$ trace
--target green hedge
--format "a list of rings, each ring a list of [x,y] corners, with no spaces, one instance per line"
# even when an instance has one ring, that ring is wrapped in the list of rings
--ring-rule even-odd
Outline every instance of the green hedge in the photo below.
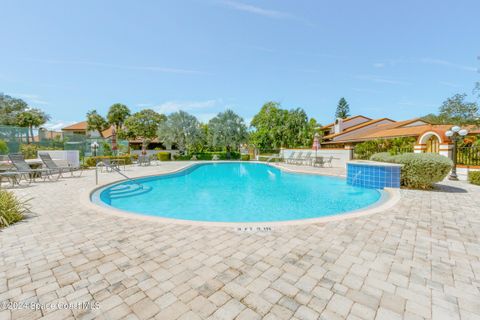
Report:
[[[431,188],[434,184],[443,180],[447,176],[451,169],[453,164],[451,160],[444,156],[432,153],[408,153],[397,155],[391,155],[387,153],[380,153],[372,156],[370,160],[377,161],[403,164],[401,171],[401,184],[406,187],[411,188],[426,189]]]
[[[394,155],[393,157],[389,152],[380,152],[382,153],[377,153],[372,155],[370,158],[370,160],[374,161],[385,162],[394,162],[393,159]]]
[[[101,156],[91,157],[87,157],[84,159],[85,163],[85,166],[90,167],[95,167],[98,161],[101,161],[105,159],[115,160],[118,159],[122,159],[124,160],[126,165],[132,164],[132,159],[130,155],[126,155],[128,156]]]
[[[250,159],[250,155],[248,154],[242,154],[241,156],[241,160],[244,161],[249,161]]]
[[[228,160],[227,157],[227,152],[200,152],[198,153],[194,153],[187,155],[174,155],[174,159],[177,160],[190,160],[193,156],[194,155],[196,156],[197,160],[212,160],[213,156],[216,155],[219,157],[219,160]],[[240,153],[236,152],[230,152],[230,160],[236,160],[240,159]]]
[[[14,223],[22,220],[25,213],[29,211],[29,207],[26,202],[20,200],[11,192],[4,190],[0,190],[0,228],[6,227]]]
[[[4,140],[0,140],[0,154],[7,154],[9,153],[9,149],[7,144]]]
[[[468,175],[468,179],[471,184],[480,185],[480,171],[469,171]]]
[[[169,161],[171,160],[171,156],[169,152],[158,152],[157,155],[157,159],[161,161]]]

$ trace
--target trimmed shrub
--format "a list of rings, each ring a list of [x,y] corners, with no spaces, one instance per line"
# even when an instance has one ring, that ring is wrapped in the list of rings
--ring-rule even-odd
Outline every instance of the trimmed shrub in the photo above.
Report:
[[[20,152],[25,158],[26,159],[32,159],[37,158],[37,156],[38,146],[34,144],[21,144],[20,147]]]
[[[219,160],[236,160],[240,159],[240,153],[236,152],[230,152],[230,159],[227,158],[227,152],[199,152],[195,153],[192,153],[188,155],[174,155],[174,159],[177,160],[189,160],[195,155],[198,160],[212,160],[213,156],[216,155],[218,156]]]
[[[370,160],[374,161],[383,162],[393,162],[393,156],[388,152],[380,152],[382,153],[377,153],[371,156],[370,159]]]
[[[168,152],[158,152],[157,155],[157,159],[161,161],[169,161],[171,160],[170,155],[170,153]]]
[[[5,141],[1,140],[0,141],[0,154],[7,154],[9,153],[9,149],[7,143]]]
[[[241,156],[241,160],[244,161],[249,161],[250,159],[250,155],[248,154],[242,154]]]
[[[174,160],[180,161],[184,161],[189,160],[191,159],[191,155],[186,155],[174,154],[173,157]]]
[[[0,190],[0,228],[6,227],[14,223],[22,220],[25,213],[29,211],[29,207],[26,201],[22,201],[17,198],[13,193],[5,190]]]
[[[95,167],[98,161],[103,161],[101,160],[108,159],[113,160],[122,159],[124,160],[126,165],[128,165],[132,164],[132,158],[128,155],[126,156],[101,156],[91,157],[87,157],[84,159],[85,165],[85,166],[90,167]]]
[[[471,184],[480,185],[480,171],[469,171],[468,176],[468,180]]]
[[[442,181],[447,176],[451,169],[453,164],[451,160],[446,157],[432,153],[409,153],[392,156],[388,156],[384,153],[372,155],[371,160],[401,164],[403,164],[401,171],[401,184],[406,187],[410,188],[425,189],[432,188],[433,184]]]

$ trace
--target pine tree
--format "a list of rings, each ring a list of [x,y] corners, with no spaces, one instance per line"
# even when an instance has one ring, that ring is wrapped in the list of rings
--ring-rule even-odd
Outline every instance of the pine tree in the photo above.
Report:
[[[350,116],[350,110],[349,105],[345,98],[342,97],[339,101],[338,104],[335,115],[337,117],[335,118],[340,118],[344,119]]]

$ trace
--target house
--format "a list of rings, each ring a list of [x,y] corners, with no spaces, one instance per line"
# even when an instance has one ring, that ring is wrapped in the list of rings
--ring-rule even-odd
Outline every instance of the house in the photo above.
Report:
[[[94,130],[88,130],[88,126],[87,121],[82,121],[63,128],[62,127],[62,132],[66,135],[73,135],[71,134],[83,135],[88,136],[92,138],[107,138],[111,137],[112,133],[112,128],[110,127],[104,130],[100,133],[98,131]]]
[[[444,134],[454,125],[437,125],[431,124],[419,118],[401,121],[397,121],[387,118],[372,119],[361,115],[343,119],[338,119],[334,122],[319,129],[324,132],[323,140],[321,144],[321,148],[331,148],[352,149],[357,144],[368,140],[387,139],[402,137],[412,137],[416,139],[414,147],[415,152],[431,152],[438,153],[449,156],[453,147],[451,140]],[[479,134],[480,130],[471,126],[468,129],[470,134]]]
[[[89,138],[98,139],[100,138],[107,139],[111,138],[113,133],[113,127],[110,127],[104,130],[99,134],[97,130],[87,130],[88,124],[87,126],[87,121],[82,121],[63,128],[62,127],[62,131],[65,136],[72,135],[79,135],[88,136]],[[166,149],[158,139],[154,139],[148,144],[148,149]],[[129,146],[133,149],[137,149],[137,150],[141,149],[142,143],[141,139],[131,139],[127,142],[129,142]]]

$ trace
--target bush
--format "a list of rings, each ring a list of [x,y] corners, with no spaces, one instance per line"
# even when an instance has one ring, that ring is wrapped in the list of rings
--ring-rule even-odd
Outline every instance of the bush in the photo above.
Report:
[[[468,176],[468,180],[471,184],[480,185],[480,171],[469,171]]]
[[[195,153],[192,153],[188,155],[174,155],[174,159],[177,160],[189,160],[195,155],[198,160],[212,160],[213,156],[216,155],[218,156],[219,160],[236,160],[240,159],[240,153],[236,152],[230,152],[230,159],[227,159],[227,152],[199,152]]]
[[[401,172],[401,184],[406,187],[411,188],[426,189],[431,188],[434,184],[443,180],[447,176],[451,169],[453,164],[451,160],[447,157],[432,153],[409,153],[397,155],[388,155],[384,153],[372,155],[371,160],[401,164],[403,165]]]
[[[378,153],[382,153],[387,152],[393,155],[408,152],[413,152],[413,147],[416,139],[411,137],[398,137],[400,138],[369,140],[355,145],[354,152],[357,159],[369,159],[373,154]]]
[[[241,156],[241,160],[244,161],[249,161],[250,159],[250,155],[248,154],[242,154]]]
[[[5,141],[1,140],[0,141],[0,154],[7,154],[9,153],[9,149],[7,143]]]
[[[393,162],[393,156],[388,152],[380,152],[382,153],[377,153],[371,156],[370,159],[370,160],[374,161],[383,162]]]
[[[125,156],[101,156],[91,157],[87,157],[84,159],[85,165],[85,166],[90,167],[95,167],[98,161],[101,161],[105,159],[115,160],[118,159],[122,159],[124,160],[126,165],[132,164],[132,157],[129,156],[131,155],[127,155]]]
[[[14,194],[5,190],[0,190],[0,228],[6,227],[10,225],[23,219],[25,213],[29,211],[29,208],[26,201],[22,201],[17,198]]]
[[[37,158],[37,156],[38,146],[34,144],[21,144],[20,147],[20,152],[25,158],[26,159],[33,159]]]
[[[157,155],[157,159],[161,161],[169,161],[171,160],[170,153],[168,152],[158,152]]]

